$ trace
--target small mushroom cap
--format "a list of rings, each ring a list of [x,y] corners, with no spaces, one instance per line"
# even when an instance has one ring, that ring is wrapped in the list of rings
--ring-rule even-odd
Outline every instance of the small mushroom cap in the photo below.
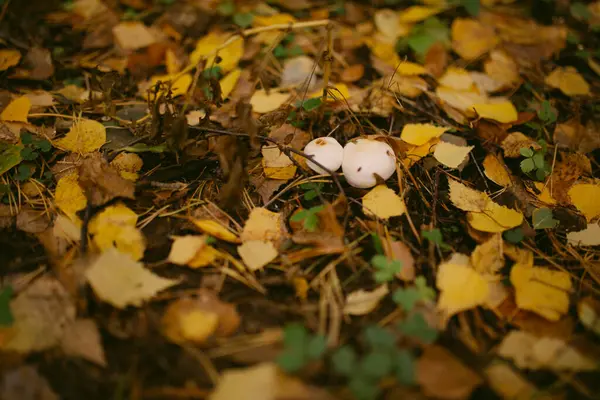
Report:
[[[351,186],[359,188],[370,188],[377,184],[376,174],[384,180],[392,176],[396,169],[396,158],[393,150],[387,143],[369,139],[359,139],[354,142],[348,142],[344,148],[344,155],[342,165],[342,169],[346,180]]]
[[[342,164],[344,149],[335,138],[329,137],[322,137],[313,140],[307,144],[304,150],[305,154],[314,157],[312,158],[330,171],[333,172],[339,169]],[[325,174],[328,172],[309,160],[307,160],[307,166],[312,170],[320,174]]]

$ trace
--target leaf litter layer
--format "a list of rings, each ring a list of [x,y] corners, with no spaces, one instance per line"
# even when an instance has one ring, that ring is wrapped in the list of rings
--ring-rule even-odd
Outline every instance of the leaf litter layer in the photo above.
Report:
[[[598,101],[600,2],[554,1],[314,1],[148,0],[2,1],[1,7],[0,96],[0,398],[59,398],[361,399],[434,398],[595,398],[598,389],[600,310],[598,149],[600,145]]]

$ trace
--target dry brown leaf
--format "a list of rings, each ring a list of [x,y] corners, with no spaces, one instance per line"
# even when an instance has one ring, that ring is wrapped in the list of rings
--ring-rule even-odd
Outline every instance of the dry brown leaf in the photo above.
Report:
[[[103,367],[107,366],[107,362],[101,340],[101,336],[95,321],[91,319],[78,319],[66,328],[60,344],[62,350],[66,355],[80,357],[92,362]]]
[[[540,145],[532,139],[520,132],[513,132],[508,135],[502,142],[502,147],[504,151],[504,156],[510,158],[515,158],[522,157],[520,150],[522,148],[532,148],[536,150],[542,149]]]
[[[135,50],[147,47],[156,42],[156,38],[152,31],[139,21],[128,21],[126,22],[122,22],[113,28],[112,29],[116,41],[122,49],[127,51]]]
[[[122,178],[115,168],[109,165],[107,161],[99,153],[95,153],[90,157],[84,159],[80,166],[78,171],[79,175],[78,181],[88,200],[92,205],[97,206],[104,204],[118,197],[134,199],[135,185],[132,181]]]

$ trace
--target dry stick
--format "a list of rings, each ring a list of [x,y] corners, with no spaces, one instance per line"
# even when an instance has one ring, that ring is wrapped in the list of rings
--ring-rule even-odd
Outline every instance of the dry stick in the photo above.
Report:
[[[331,73],[331,67],[333,59],[332,55],[333,47],[333,34],[332,36],[333,24],[328,24],[326,28],[327,30],[327,47],[323,55],[324,65],[323,89],[322,98],[322,102],[321,106],[324,111],[324,104],[326,104],[327,97],[328,93],[328,86]]]

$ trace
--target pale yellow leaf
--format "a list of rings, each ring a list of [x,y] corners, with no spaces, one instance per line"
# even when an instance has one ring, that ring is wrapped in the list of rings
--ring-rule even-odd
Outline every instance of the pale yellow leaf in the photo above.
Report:
[[[570,66],[565,67],[559,67],[552,71],[552,73],[545,78],[545,83],[549,86],[559,89],[565,94],[569,96],[588,95],[590,94],[590,89],[589,85],[579,73],[576,69]]]
[[[502,236],[499,234],[494,234],[485,242],[477,246],[471,255],[471,263],[476,271],[482,274],[489,274],[491,275],[496,273],[504,266],[503,243]]]
[[[80,357],[103,367],[107,366],[107,361],[105,355],[100,333],[95,321],[91,319],[79,319],[67,326],[61,340],[60,346],[63,352],[69,356]]]
[[[375,216],[384,219],[402,215],[407,211],[403,200],[391,189],[383,185],[378,185],[363,197],[362,202],[364,215]]]
[[[510,279],[515,289],[515,300],[518,307],[527,310],[532,311],[551,321],[556,321],[569,310],[569,293],[572,288],[571,280],[568,273],[540,267],[533,267],[517,263],[511,268]]]
[[[222,99],[227,99],[229,95],[233,90],[237,84],[238,81],[241,75],[241,69],[236,68],[231,71],[224,77],[220,81],[221,93]]]
[[[373,16],[374,22],[376,28],[384,39],[384,41],[391,44],[395,42],[399,37],[404,36],[409,33],[409,28],[406,24],[402,24],[396,11],[389,9],[378,9]]]
[[[121,252],[127,254],[135,260],[142,259],[145,249],[145,240],[140,230],[135,226],[137,221],[137,215],[122,203],[107,207],[102,211],[94,216],[89,224],[89,232],[93,237],[93,243],[102,251],[106,251],[110,249],[115,248]]]
[[[238,246],[238,252],[243,262],[251,271],[255,271],[261,269],[272,261],[278,256],[278,252],[271,241],[252,240],[244,242],[242,245]]]
[[[448,179],[450,200],[454,206],[464,211],[468,211],[479,212],[485,209],[486,205],[490,200],[489,196],[486,194],[470,188],[463,184],[453,179]]]
[[[586,229],[580,231],[572,232],[567,233],[567,239],[568,243],[574,246],[596,246],[600,245],[600,225],[597,223],[591,223],[587,225]]]
[[[403,128],[401,135],[401,139],[408,143],[413,145],[420,146],[425,144],[431,141],[432,139],[440,137],[440,136],[449,129],[446,127],[440,127],[430,124],[406,124]]]
[[[16,122],[20,122],[27,123],[27,117],[31,108],[31,100],[26,96],[23,96],[11,101],[4,109],[0,115],[0,120],[5,121]]]
[[[488,100],[487,96],[477,91],[472,91],[458,90],[439,85],[436,89],[436,95],[442,102],[458,110],[469,117],[476,116],[472,105],[486,103]]]
[[[282,238],[284,224],[282,216],[280,213],[271,212],[265,208],[259,207],[252,209],[241,234],[241,240],[244,242],[252,240],[271,241],[277,241]]]
[[[178,280],[165,279],[144,268],[142,264],[134,260],[128,255],[111,248],[103,253],[94,261],[85,274],[88,282],[98,297],[103,301],[122,309],[130,305],[135,306],[140,306],[145,302],[150,300],[161,291],[178,284]]]
[[[83,191],[78,182],[78,174],[72,172],[71,174],[64,176],[58,180],[55,192],[55,196],[54,200],[57,207],[69,217],[73,221],[79,219],[76,215],[77,212],[85,208],[87,204],[87,200]]]
[[[18,50],[10,49],[2,49],[0,52],[0,71],[5,71],[10,68],[18,65],[21,59],[21,54]]]
[[[403,9],[400,13],[399,18],[400,22],[405,23],[414,23],[422,21],[426,19],[443,11],[443,8],[438,8],[419,6],[414,6]]]
[[[98,150],[106,141],[106,128],[100,123],[96,121],[87,119],[78,119],[75,123],[64,137],[55,141],[54,145],[62,149],[81,154],[88,153]]]
[[[542,394],[537,392],[536,387],[517,372],[512,367],[506,363],[495,361],[485,368],[484,373],[492,389],[502,398],[506,400],[517,399],[522,399],[543,398]]]
[[[366,315],[373,311],[379,304],[382,299],[389,294],[388,284],[385,284],[380,286],[372,291],[367,291],[362,289],[352,292],[347,295],[345,304],[343,310],[344,314],[353,315]]]
[[[280,150],[278,146],[274,145],[267,145],[262,147],[261,152],[263,156],[262,165],[266,176],[271,179],[288,180],[295,176],[297,168],[290,158]]]
[[[600,215],[600,191],[600,184],[581,183],[577,183],[570,187],[568,192],[571,202],[586,218],[588,222]]]
[[[171,91],[172,96],[185,96],[193,80],[192,74],[184,74],[182,75],[156,75],[151,77],[148,85],[151,91],[160,82],[162,86],[160,90],[158,91],[159,95],[165,95]],[[148,92],[143,93],[145,97],[148,98]]]
[[[463,68],[453,67],[452,66],[447,68],[443,75],[438,79],[439,84],[447,88],[453,89],[459,91],[472,91],[474,87],[474,82],[469,72]]]
[[[264,90],[257,90],[252,96],[249,103],[253,106],[253,111],[261,114],[270,112],[276,110],[280,107],[287,102],[290,97],[290,93],[282,93],[272,90],[268,93]]]
[[[503,123],[515,122],[518,118],[518,113],[516,109],[513,104],[509,101],[504,101],[502,102],[483,104],[474,104],[473,108],[479,117],[494,120]]]
[[[173,237],[174,240],[172,244],[170,252],[168,256],[167,261],[177,265],[186,265],[193,259],[202,247],[206,246],[206,236],[185,235],[187,236],[177,236]]]
[[[467,159],[469,154],[474,147],[475,146],[458,146],[449,142],[440,141],[436,146],[434,153],[434,158],[445,166],[451,168],[457,168]]]
[[[112,31],[116,41],[123,50],[135,50],[150,46],[151,44],[156,43],[157,40],[153,32],[142,23],[138,21],[125,21],[113,27]]]

